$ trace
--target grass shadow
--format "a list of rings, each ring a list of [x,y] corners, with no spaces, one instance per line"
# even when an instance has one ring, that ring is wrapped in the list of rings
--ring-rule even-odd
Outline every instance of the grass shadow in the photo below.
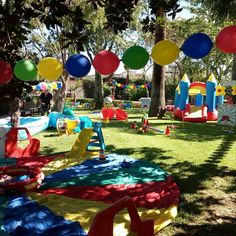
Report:
[[[215,224],[211,224],[195,225],[191,225],[185,226],[185,232],[181,232],[172,234],[174,236],[224,236],[231,236],[236,235],[236,223],[225,223],[219,224],[216,222]],[[182,229],[183,225],[181,224],[175,224],[175,227],[178,229]],[[160,233],[159,236],[164,236],[165,234]]]

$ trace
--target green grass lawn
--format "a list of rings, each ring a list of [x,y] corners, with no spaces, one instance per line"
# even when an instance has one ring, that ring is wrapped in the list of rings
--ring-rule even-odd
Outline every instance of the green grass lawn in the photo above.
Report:
[[[146,160],[158,164],[173,176],[181,191],[181,195],[178,216],[174,222],[163,230],[157,235],[236,235],[236,138],[236,132],[232,134],[224,132],[222,127],[214,122],[203,124],[189,123],[185,123],[174,121],[174,125],[179,127],[171,130],[171,136],[166,136],[155,131],[145,134],[138,134],[137,130],[129,129],[129,123],[113,120],[109,123],[103,123],[103,134],[107,148],[106,152],[129,155],[138,159]],[[69,151],[73,144],[77,136],[76,134],[68,136],[57,136],[56,130],[47,130],[35,136],[41,140],[41,154],[52,154]],[[158,120],[153,118],[149,120],[150,125],[159,129],[165,130],[166,126],[173,124],[167,115],[163,120]],[[129,121],[137,121],[140,127],[142,114],[139,110],[134,111],[128,111],[129,115]]]

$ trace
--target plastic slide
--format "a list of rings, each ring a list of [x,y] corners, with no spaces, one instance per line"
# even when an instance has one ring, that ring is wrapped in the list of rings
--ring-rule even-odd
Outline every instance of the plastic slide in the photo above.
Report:
[[[82,157],[86,150],[86,148],[89,143],[93,133],[93,129],[91,128],[84,128],[80,133],[73,146],[71,150],[67,156],[70,158],[74,158],[78,159],[82,158]]]
[[[198,106],[192,105],[194,106],[190,106],[185,114],[184,118],[183,116],[183,121],[187,122],[191,122],[204,123],[207,121],[207,107],[205,106]]]
[[[157,128],[151,127],[149,126],[148,128],[151,130],[156,131],[163,134],[166,133],[164,131]]]

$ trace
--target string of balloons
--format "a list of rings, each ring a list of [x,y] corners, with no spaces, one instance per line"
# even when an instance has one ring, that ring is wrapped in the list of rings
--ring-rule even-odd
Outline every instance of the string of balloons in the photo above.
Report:
[[[49,83],[43,82],[42,82],[34,86],[32,86],[33,90],[37,90],[38,91],[43,90],[41,91],[48,90],[53,90],[51,89],[56,90],[61,89],[63,85],[62,82],[57,81],[57,82],[54,81]]]
[[[92,62],[84,55],[80,54],[75,54],[69,57],[65,64],[65,69],[71,76],[79,78],[87,75],[90,71],[92,65],[97,72],[102,75],[109,75],[115,72],[118,68],[121,60],[127,68],[135,70],[143,68],[148,62],[150,56],[154,62],[162,66],[167,65],[175,61],[179,56],[180,50],[187,56],[194,59],[199,59],[203,58],[209,54],[214,44],[209,36],[204,33],[195,33],[188,37],[180,48],[173,42],[169,40],[163,40],[154,45],[150,55],[149,54],[146,49],[138,45],[132,46],[125,51],[120,61],[119,57],[116,54],[108,50],[102,50],[96,54]],[[38,80],[38,75],[49,81],[55,81],[63,74],[63,64],[58,60],[51,57],[44,58],[36,65],[33,61],[26,59],[20,61],[15,64],[13,69],[10,64],[2,60],[0,62],[0,85],[9,82],[13,77],[13,72],[17,78],[24,81]],[[227,26],[220,31],[216,37],[215,46],[224,53],[236,53],[236,26]]]
[[[114,80],[112,81],[112,85],[113,85],[117,87],[124,89],[135,89],[146,88],[150,89],[151,87],[151,83],[146,83],[141,85],[140,83],[140,85],[130,84],[125,84],[119,83]]]

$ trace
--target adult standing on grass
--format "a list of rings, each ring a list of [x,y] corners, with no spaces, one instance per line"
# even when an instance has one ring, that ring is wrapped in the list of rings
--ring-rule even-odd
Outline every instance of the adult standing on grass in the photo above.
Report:
[[[48,114],[50,112],[51,106],[52,95],[47,89],[45,90],[41,93],[41,94],[39,98],[40,99],[41,113],[42,117],[46,112]]]

